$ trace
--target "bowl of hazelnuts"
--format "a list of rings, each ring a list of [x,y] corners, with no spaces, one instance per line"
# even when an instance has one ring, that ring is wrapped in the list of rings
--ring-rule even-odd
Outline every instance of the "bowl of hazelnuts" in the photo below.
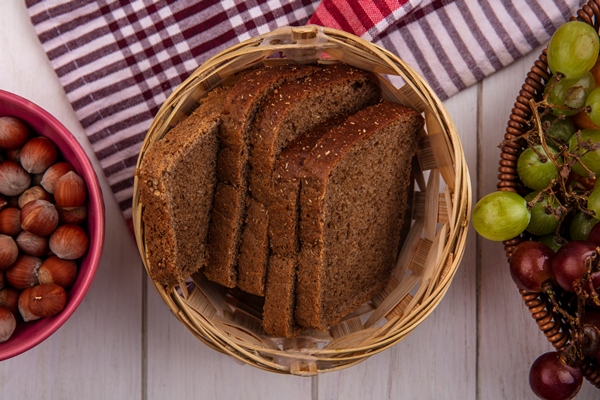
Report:
[[[53,334],[73,313],[85,296],[93,280],[100,261],[104,238],[104,204],[101,189],[91,162],[77,140],[62,124],[46,111],[29,101],[12,93],[0,90],[0,360],[10,358],[29,350]]]

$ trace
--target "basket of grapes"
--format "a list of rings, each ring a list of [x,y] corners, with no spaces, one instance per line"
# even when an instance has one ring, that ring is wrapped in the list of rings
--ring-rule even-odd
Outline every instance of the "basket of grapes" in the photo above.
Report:
[[[600,71],[599,48],[600,0],[589,0],[570,21],[559,27],[528,74],[514,105],[501,146],[498,190],[483,197],[473,209],[472,222],[478,233],[487,239],[503,242],[511,276],[537,325],[556,350],[541,355],[531,366],[529,381],[534,394],[543,399],[570,399],[576,395],[585,379],[600,389],[600,196]]]

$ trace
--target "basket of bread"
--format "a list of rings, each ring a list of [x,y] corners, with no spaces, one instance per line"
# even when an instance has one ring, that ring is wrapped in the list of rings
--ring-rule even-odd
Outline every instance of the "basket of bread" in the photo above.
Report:
[[[143,143],[134,178],[133,219],[137,244],[145,267],[155,287],[175,316],[200,340],[215,349],[266,371],[310,376],[351,366],[401,341],[434,309],[447,291],[464,252],[471,202],[469,176],[458,134],[444,106],[420,76],[394,54],[350,34],[337,30],[312,25],[301,27],[283,27],[238,44],[210,58],[170,95],[158,112]]]

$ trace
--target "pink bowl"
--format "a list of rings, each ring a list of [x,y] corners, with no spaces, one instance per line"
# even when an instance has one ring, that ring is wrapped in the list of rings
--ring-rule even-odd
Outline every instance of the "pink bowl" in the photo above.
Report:
[[[66,306],[63,311],[56,315],[25,323],[19,322],[15,331],[9,340],[0,344],[0,360],[8,359],[29,350],[43,341],[56,331],[74,312],[85,296],[92,282],[100,262],[104,240],[105,219],[103,198],[99,182],[92,165],[83,149],[75,138],[60,122],[47,112],[35,104],[15,94],[0,90],[0,116],[12,116],[20,119],[29,125],[33,132],[49,138],[58,146],[63,157],[72,164],[78,173],[86,183],[88,191],[88,216],[87,229],[90,240],[88,253],[79,261],[79,271],[75,282],[67,292],[68,298]]]

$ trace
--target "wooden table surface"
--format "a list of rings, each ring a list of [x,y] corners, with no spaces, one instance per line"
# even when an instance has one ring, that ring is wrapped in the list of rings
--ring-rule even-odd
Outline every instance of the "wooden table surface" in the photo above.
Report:
[[[481,239],[471,230],[462,263],[446,296],[432,314],[405,339],[393,347],[351,368],[310,378],[286,376],[265,372],[210,349],[199,341],[173,317],[147,278],[134,243],[105,179],[100,178],[105,197],[107,233],[102,261],[89,293],[73,316],[53,336],[26,353],[0,363],[0,400],[84,399],[89,400],[237,399],[286,400],[366,399],[533,399],[528,383],[529,366],[537,356],[551,349],[527,311],[509,275],[501,244]],[[540,49],[444,102],[461,136],[472,179],[474,200],[495,190],[500,143],[516,94]],[[70,129],[91,155],[90,146],[35,35],[22,1],[0,0],[0,88],[21,95],[46,109]],[[599,399],[600,392],[586,382],[577,399]],[[92,154],[94,166],[101,176],[99,165]]]

